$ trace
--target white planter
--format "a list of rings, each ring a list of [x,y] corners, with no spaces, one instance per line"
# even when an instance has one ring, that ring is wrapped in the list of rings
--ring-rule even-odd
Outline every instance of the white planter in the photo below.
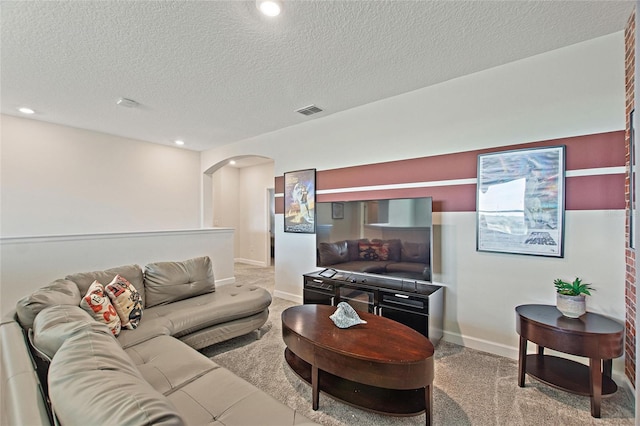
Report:
[[[574,296],[557,293],[557,309],[565,316],[571,318],[578,318],[586,312],[586,300],[585,295]]]

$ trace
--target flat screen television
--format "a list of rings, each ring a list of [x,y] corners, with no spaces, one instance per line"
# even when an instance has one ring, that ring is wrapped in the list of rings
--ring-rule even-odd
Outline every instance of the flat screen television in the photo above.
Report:
[[[316,230],[317,266],[343,271],[386,275],[401,278],[431,282],[433,258],[432,251],[432,197],[388,199],[357,201],[331,202],[316,202]]]

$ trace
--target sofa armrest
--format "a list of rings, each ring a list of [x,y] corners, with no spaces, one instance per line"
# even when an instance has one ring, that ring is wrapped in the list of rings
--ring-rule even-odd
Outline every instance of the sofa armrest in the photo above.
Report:
[[[1,392],[0,398],[2,402],[0,424],[7,425],[51,425],[51,420],[43,390],[34,367],[24,334],[17,322],[7,319],[0,324]]]

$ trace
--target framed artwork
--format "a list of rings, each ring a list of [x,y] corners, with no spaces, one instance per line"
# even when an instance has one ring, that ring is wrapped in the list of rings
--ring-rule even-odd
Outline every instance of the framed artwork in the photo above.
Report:
[[[344,204],[340,202],[336,202],[332,203],[332,219],[344,219]]]
[[[285,204],[284,221],[284,231],[296,233],[315,233],[315,185],[316,169],[309,169],[284,173],[284,200]]]
[[[555,146],[482,154],[478,156],[477,201],[477,230],[476,249],[481,251],[559,257],[563,257],[565,181],[565,146]]]

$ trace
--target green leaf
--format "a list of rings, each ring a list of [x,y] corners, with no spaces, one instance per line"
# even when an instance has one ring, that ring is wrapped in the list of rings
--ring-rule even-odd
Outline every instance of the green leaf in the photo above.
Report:
[[[571,295],[575,296],[583,294],[587,295],[591,295],[590,291],[595,290],[590,284],[582,282],[582,279],[576,277],[573,282],[569,283],[562,280],[558,278],[554,280],[554,285],[558,293],[566,295]]]

